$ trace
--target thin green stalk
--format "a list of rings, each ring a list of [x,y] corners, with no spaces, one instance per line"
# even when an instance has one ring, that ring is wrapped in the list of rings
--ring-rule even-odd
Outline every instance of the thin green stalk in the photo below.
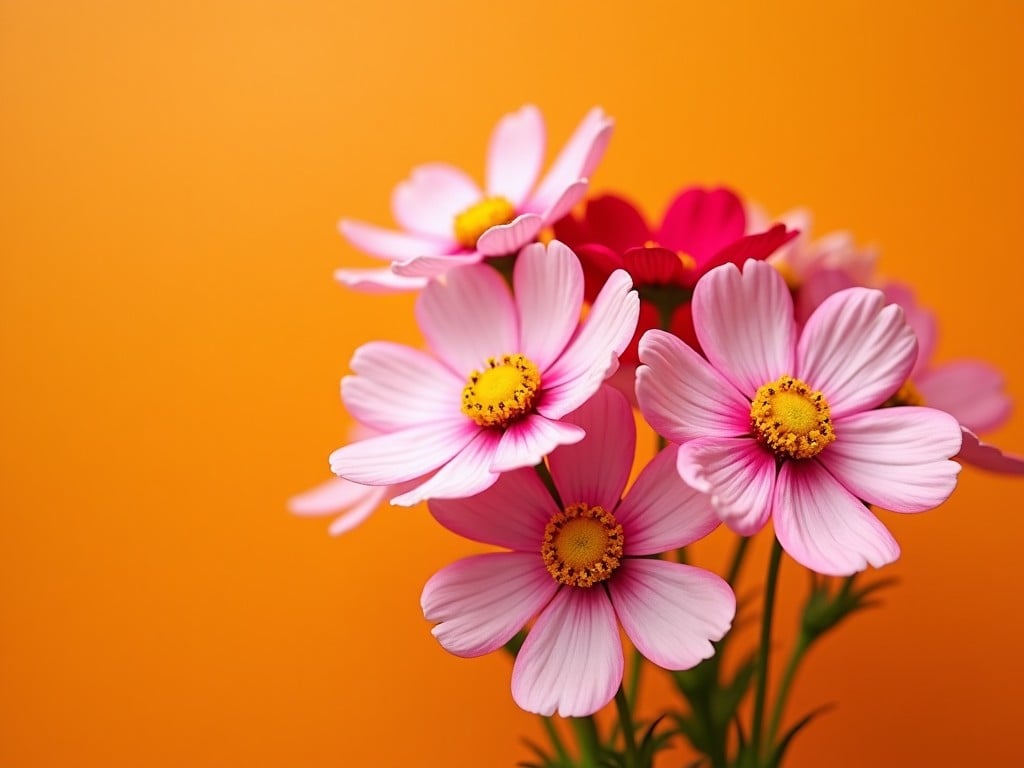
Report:
[[[601,749],[596,723],[592,716],[577,718],[568,718],[575,733],[580,752],[580,768],[597,768]]]
[[[635,737],[635,729],[629,704],[624,688],[620,685],[615,695],[615,699],[625,744],[625,768],[639,768],[639,757]]]
[[[555,483],[548,467],[542,459],[534,468],[540,478],[552,496],[558,506],[562,508],[562,503]]]
[[[563,742],[555,724],[551,717],[541,716],[542,720],[551,743],[556,752],[561,763],[566,765],[570,763],[570,759],[566,750]]]
[[[632,706],[636,705],[639,689],[640,678],[643,667],[644,657],[638,650],[634,649],[631,659],[631,664],[628,688],[628,700]]]
[[[812,641],[806,633],[801,631],[794,646],[783,674],[777,694],[767,734],[767,744],[774,746],[790,690],[800,664]]]
[[[760,760],[761,754],[764,713],[768,679],[770,649],[775,598],[782,551],[781,546],[776,538],[773,544],[768,569],[763,609],[759,654],[757,668],[757,685],[755,698],[751,740],[751,748],[756,762]]]
[[[747,537],[741,537],[738,541],[727,575],[726,581],[731,585],[735,585],[737,579],[745,556],[750,539]]]

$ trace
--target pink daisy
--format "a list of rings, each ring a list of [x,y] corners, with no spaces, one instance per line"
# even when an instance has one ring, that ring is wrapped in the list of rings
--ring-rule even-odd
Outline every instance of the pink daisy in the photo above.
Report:
[[[711,643],[727,633],[735,612],[735,597],[724,580],[702,569],[648,557],[692,543],[719,524],[705,497],[682,484],[674,468],[676,447],[666,448],[645,467],[623,499],[635,449],[635,427],[631,409],[622,394],[606,386],[567,419],[588,434],[579,444],[558,447],[547,459],[560,502],[556,501],[532,468],[508,473],[487,491],[473,498],[430,502],[430,511],[442,525],[467,538],[512,550],[471,556],[442,569],[427,582],[421,600],[426,619],[439,623],[431,630],[445,649],[459,656],[476,657],[500,648],[534,617],[538,616],[514,663],[512,695],[521,708],[544,715],[586,716],[610,702],[622,680],[623,658],[618,623],[645,657],[668,669],[688,669],[715,652]]]
[[[743,536],[757,532],[771,515],[778,541],[795,560],[822,574],[843,575],[894,561],[900,555],[897,543],[864,502],[898,512],[919,512],[940,505],[954,489],[959,465],[949,459],[960,451],[961,433],[955,418],[939,410],[919,407],[877,408],[897,392],[912,369],[918,345],[898,306],[886,304],[882,292],[858,287],[832,295],[815,311],[798,335],[790,292],[780,274],[767,263],[747,261],[741,271],[733,264],[714,269],[697,284],[693,301],[694,326],[707,360],[667,332],[651,331],[641,340],[636,392],[642,413],[655,430],[680,446],[677,467],[684,481],[707,494],[721,519]]]
[[[536,107],[529,105],[500,119],[491,137],[487,157],[486,192],[464,171],[448,164],[434,163],[417,167],[395,190],[392,199],[393,215],[404,231],[392,231],[349,219],[340,221],[339,230],[354,247],[391,262],[390,268],[375,270],[338,270],[335,277],[345,285],[367,291],[384,292],[417,289],[454,266],[478,263],[484,258],[513,254],[537,238],[542,229],[568,213],[585,195],[589,179],[604,153],[612,132],[612,121],[597,107],[588,113],[552,165],[546,176],[536,184],[543,161],[546,140],[544,120]]]
[[[392,499],[393,504],[411,505],[430,497],[446,498],[473,495],[492,485],[501,472],[536,464],[557,445],[580,441],[583,430],[561,418],[584,403],[617,367],[617,358],[629,341],[638,319],[638,298],[625,271],[612,274],[582,325],[583,279],[580,263],[569,248],[557,242],[526,246],[517,258],[513,272],[514,297],[498,272],[482,264],[451,270],[443,282],[430,282],[415,305],[418,322],[435,356],[391,342],[373,342],[358,348],[350,365],[356,375],[342,379],[342,398],[352,416],[384,434],[340,448],[330,458],[332,472],[351,481],[369,485],[392,485],[432,475],[417,487]]]

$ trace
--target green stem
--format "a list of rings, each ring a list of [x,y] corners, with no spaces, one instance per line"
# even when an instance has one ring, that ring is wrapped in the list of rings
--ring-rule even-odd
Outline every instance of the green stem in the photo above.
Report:
[[[800,664],[811,643],[811,639],[805,632],[801,632],[792,651],[783,674],[777,694],[767,734],[768,745],[774,745],[781,722],[790,689]]]
[[[643,666],[644,657],[638,650],[634,649],[631,659],[631,664],[628,693],[628,700],[631,705],[635,706],[637,700],[641,673]]]
[[[558,506],[562,508],[562,503],[555,483],[548,467],[543,460],[533,467],[552,496]]]
[[[757,682],[751,738],[751,748],[756,762],[760,760],[761,754],[764,713],[768,680],[770,648],[775,597],[782,552],[781,546],[776,538],[773,543],[768,570],[763,609],[759,654],[757,669]]]
[[[580,750],[580,768],[597,768],[601,748],[595,720],[592,716],[577,718],[568,718],[575,733]]]
[[[551,717],[541,717],[550,741],[558,756],[560,762],[565,765],[570,764],[570,759],[566,750],[563,742],[555,724]]]
[[[735,585],[745,556],[750,539],[747,537],[741,537],[738,541],[727,575],[726,581],[731,585]]]
[[[621,684],[615,695],[615,699],[624,738],[625,748],[625,768],[639,768],[639,758],[635,738],[635,728],[624,688]]]

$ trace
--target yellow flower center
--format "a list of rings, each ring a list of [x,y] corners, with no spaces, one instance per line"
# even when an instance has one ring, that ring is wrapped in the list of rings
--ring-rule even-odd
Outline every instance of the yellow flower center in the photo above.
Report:
[[[474,371],[470,376],[462,394],[462,412],[484,427],[505,426],[527,413],[531,410],[540,385],[540,374],[537,366],[520,353],[488,359],[486,368],[482,371]]]
[[[590,587],[609,578],[619,565],[623,554],[623,529],[611,514],[599,506],[589,506],[584,503],[576,503],[555,514],[545,529],[541,552],[547,570],[557,582],[569,586]]]
[[[454,222],[454,235],[457,242],[466,249],[475,249],[477,241],[481,235],[493,226],[510,223],[516,216],[516,211],[512,203],[503,197],[497,196],[483,199],[456,215]]]
[[[750,416],[753,430],[758,440],[776,453],[780,458],[803,459],[810,458],[821,452],[827,445],[835,440],[828,403],[821,392],[812,390],[805,382],[790,376],[784,376],[759,388],[751,406]]]
[[[883,403],[881,407],[906,406],[923,406],[925,403],[924,399],[920,392],[910,380],[907,380],[896,393]]]

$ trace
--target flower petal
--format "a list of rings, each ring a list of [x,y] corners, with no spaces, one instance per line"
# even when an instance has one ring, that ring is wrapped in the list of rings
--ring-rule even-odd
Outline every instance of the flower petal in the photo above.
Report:
[[[583,273],[579,260],[569,248],[556,240],[547,245],[537,244],[526,246],[518,256],[514,268],[514,295],[518,313],[521,351],[543,372],[557,359],[578,326],[583,300]]]
[[[380,431],[387,432],[404,429],[416,424],[456,419],[461,416],[461,394],[465,383],[438,361],[421,351],[394,342],[376,341],[362,345],[355,352],[349,365],[356,375],[345,376],[341,383],[342,399],[350,413],[361,422]]]
[[[935,353],[938,341],[938,324],[936,314],[918,304],[911,287],[900,283],[888,283],[883,288],[887,302],[897,304],[903,309],[905,319],[914,331],[918,341],[918,353],[916,362],[910,376],[916,383],[918,375],[923,372]]]
[[[406,259],[423,255],[439,255],[455,251],[459,248],[450,239],[444,240],[385,229],[369,224],[353,220],[343,219],[338,224],[339,231],[353,246],[371,255],[387,259]]]
[[[638,286],[684,286],[687,275],[682,262],[676,253],[666,248],[655,246],[642,246],[627,249],[622,256],[623,266],[631,275]]]
[[[568,185],[563,192],[541,215],[543,226],[548,226],[568,215],[577,204],[585,197],[589,183],[585,178]]]
[[[745,396],[752,397],[759,387],[793,371],[796,333],[790,292],[780,274],[767,263],[753,260],[745,262],[742,272],[735,265],[727,264],[710,271],[696,284],[692,304],[693,319],[696,333],[708,361],[736,386]]]
[[[787,230],[784,224],[776,224],[766,231],[744,236],[723,248],[715,254],[704,267],[704,272],[725,263],[733,263],[740,267],[747,259],[764,260],[784,245],[797,237],[799,233],[794,230]]]
[[[625,559],[608,583],[611,600],[617,615],[631,641],[645,657],[664,668],[674,670],[689,669],[716,652],[711,642],[720,640],[730,628],[736,609],[734,592],[723,579],[707,570],[657,559]]]
[[[623,526],[625,555],[640,556],[661,553],[689,545],[713,531],[721,523],[707,495],[692,488],[682,481],[676,466],[678,446],[670,445],[658,453],[643,469],[615,512],[616,519]]]
[[[907,378],[916,358],[917,344],[914,332],[904,320],[902,310],[896,305],[885,305],[885,297],[880,291],[856,287],[835,293],[824,301],[807,321],[798,342],[796,375],[812,387],[823,392],[829,404],[833,420],[851,413],[876,407],[897,391]]]
[[[515,308],[508,287],[497,271],[483,264],[449,271],[444,283],[432,282],[421,294],[416,304],[415,313],[420,328],[434,352],[459,376],[468,377],[471,372],[482,368],[489,357],[518,353],[519,343]]]
[[[475,657],[497,650],[510,640],[529,620],[545,606],[557,590],[558,584],[545,569],[541,558],[535,553],[483,553],[460,560],[444,568],[429,579],[423,590],[421,604],[426,620],[438,623],[431,631],[445,649],[458,656]]]
[[[486,544],[537,554],[543,541],[545,528],[553,515],[560,511],[554,499],[533,468],[524,468],[505,473],[488,489],[473,497],[454,499],[431,499],[428,505],[430,513],[442,526],[463,537]]]
[[[491,136],[487,160],[487,191],[489,196],[502,196],[518,208],[526,198],[538,177],[544,156],[546,137],[544,121],[538,109],[532,105],[526,105],[517,112],[506,115],[500,120]]]
[[[353,529],[367,519],[385,500],[390,486],[369,486],[361,485],[339,478],[334,478],[288,500],[288,508],[294,514],[301,516],[339,515],[328,528],[330,535],[339,535]]]
[[[821,304],[830,296],[840,291],[856,286],[851,275],[843,269],[835,268],[816,268],[805,277],[797,292],[795,304],[795,316],[799,324],[804,324]]]
[[[997,447],[981,442],[976,435],[964,427],[963,432],[963,443],[960,452],[956,458],[960,461],[968,463],[981,469],[998,473],[1016,475],[1024,474],[1024,457],[1011,454],[1005,454]]]
[[[701,272],[713,256],[728,245],[745,235],[746,215],[742,201],[733,191],[723,188],[709,190],[695,187],[684,190],[669,204],[656,239],[660,244],[672,250],[688,254],[694,258]]]
[[[536,410],[549,418],[559,418],[576,408],[592,396],[603,381],[616,370],[618,356],[627,346],[635,329],[639,312],[639,299],[626,272],[619,269],[612,274],[595,301],[590,312],[562,354],[544,374],[542,399]]]
[[[419,166],[412,171],[409,178],[396,186],[392,196],[392,211],[397,223],[412,232],[428,235],[454,244],[454,222],[457,215],[482,199],[482,192],[471,178],[459,168],[443,163],[433,163]]]
[[[936,507],[947,499],[954,489],[960,465],[950,459],[959,452],[962,439],[959,424],[952,416],[936,409],[916,407],[892,407],[852,415],[835,421],[836,440],[822,451],[817,458],[844,487],[863,500],[895,512],[918,512]]]
[[[742,535],[752,535],[761,529],[769,517],[776,473],[775,456],[751,438],[731,438],[709,437],[688,442],[680,446],[677,467],[683,480],[692,487],[709,495],[709,500],[716,513],[731,529]]]
[[[785,462],[779,474],[773,504],[773,518],[776,536],[785,551],[799,563],[821,574],[846,577],[869,566],[880,567],[896,560],[900,553],[899,546],[885,527],[855,496],[848,491],[816,460]]]
[[[595,107],[586,115],[560,153],[532,196],[526,203],[527,209],[537,213],[549,210],[570,185],[581,179],[590,177],[603,156],[611,136],[613,123],[600,108]]]
[[[439,277],[455,267],[477,264],[484,259],[480,253],[474,253],[433,256],[419,256],[403,261],[393,263],[392,270],[396,275],[408,278],[434,278]]]
[[[602,386],[593,397],[573,412],[564,417],[562,421],[580,426],[588,435],[573,445],[560,446],[551,453],[549,460],[551,474],[563,503],[567,505],[579,502],[600,506],[612,512],[619,503],[632,467],[636,442],[636,429],[630,405],[620,393],[607,386]]]
[[[590,199],[587,203],[584,215],[587,227],[594,243],[600,244],[619,254],[631,248],[643,246],[647,241],[653,239],[653,235],[638,207],[624,197],[607,193]]]
[[[540,215],[532,213],[525,213],[518,216],[512,221],[506,224],[492,226],[477,239],[477,249],[479,253],[489,257],[509,255],[517,252],[524,246],[534,241],[543,226],[544,222]]]
[[[553,420],[539,414],[531,414],[505,427],[490,467],[491,472],[503,472],[524,467],[534,466],[558,446],[579,442],[585,435],[584,430],[570,423]]]
[[[924,400],[924,404],[949,413],[962,425],[975,432],[984,432],[998,428],[1008,419],[1012,410],[1012,401],[1004,391],[1004,377],[997,368],[981,361],[962,360],[943,364],[921,374],[913,381]]]
[[[428,281],[424,278],[408,278],[395,275],[390,268],[382,269],[336,269],[333,278],[343,285],[357,291],[372,294],[385,294],[401,292],[416,291],[425,287]]]
[[[391,499],[391,504],[397,506],[412,506],[428,499],[461,498],[473,496],[491,487],[498,478],[498,474],[490,469],[498,448],[498,435],[489,430],[480,430],[470,443],[422,483],[400,493]]]
[[[392,485],[426,475],[444,464],[470,443],[480,428],[469,419],[461,418],[453,421],[425,424],[352,443],[336,450],[329,457],[332,472],[354,482],[370,485]]]
[[[750,400],[741,395],[730,382],[703,358],[674,336],[661,330],[650,330],[642,337],[639,347],[641,365],[637,370],[636,393],[641,412],[657,433],[676,443],[707,436],[733,437],[750,433]]]
[[[580,717],[592,714],[610,702],[622,680],[623,654],[614,612],[606,593],[601,589],[564,588],[559,591],[543,611],[527,637],[515,661],[512,678],[512,695],[517,704],[525,710],[547,716],[557,713],[563,717]]]

